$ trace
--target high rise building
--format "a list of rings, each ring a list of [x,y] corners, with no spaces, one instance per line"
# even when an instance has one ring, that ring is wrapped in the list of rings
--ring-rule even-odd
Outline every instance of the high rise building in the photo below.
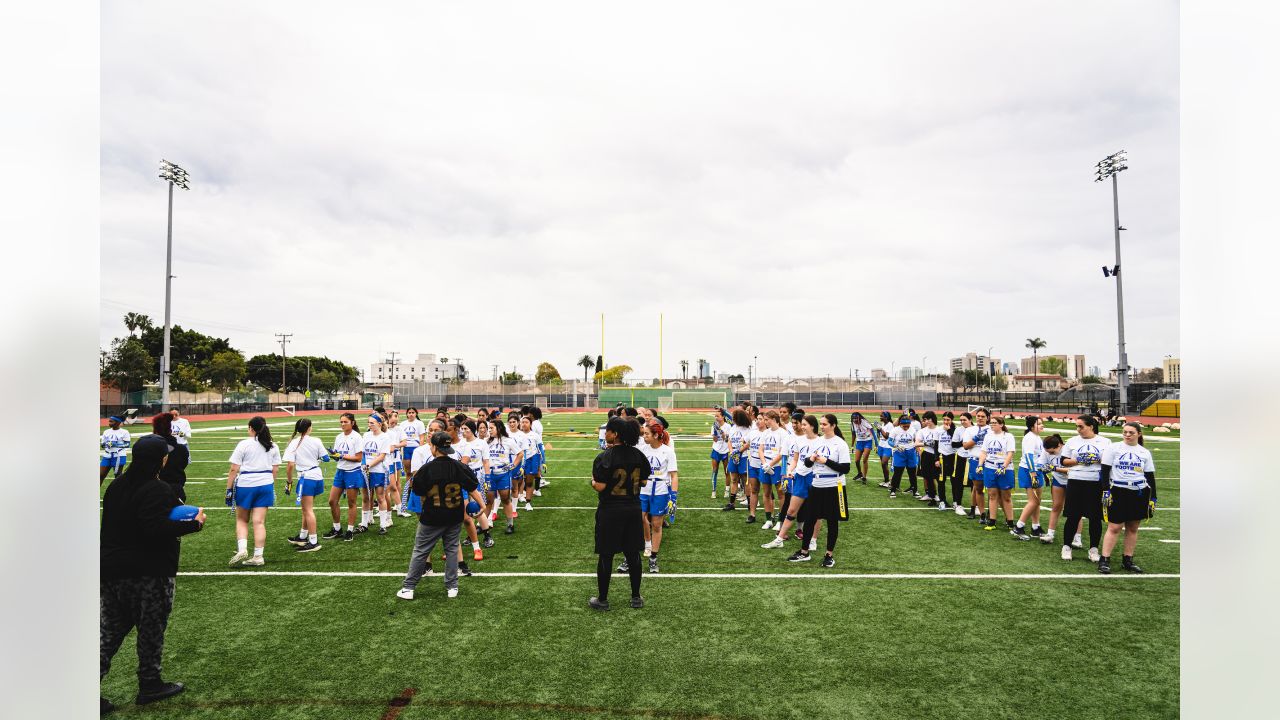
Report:
[[[1060,354],[1050,355],[1042,354],[1037,356],[1027,357],[1021,360],[1021,374],[1026,375],[1039,374],[1039,370],[1036,366],[1036,360],[1042,362],[1049,358],[1057,358],[1063,361],[1066,369],[1066,378],[1071,379],[1079,379],[1086,375],[1085,357],[1081,355],[1066,355]]]
[[[1002,366],[999,358],[989,358],[985,355],[969,352],[965,356],[950,359],[949,368],[951,373],[976,370],[992,375],[1000,374]]]
[[[1181,380],[1180,371],[1180,358],[1165,357],[1162,362],[1163,382],[1171,384],[1180,384]]]

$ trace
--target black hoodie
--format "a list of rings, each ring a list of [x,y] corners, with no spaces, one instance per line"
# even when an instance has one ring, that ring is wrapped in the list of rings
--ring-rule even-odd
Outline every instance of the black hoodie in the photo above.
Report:
[[[145,436],[135,443],[132,450],[132,462],[123,474],[112,482],[104,494],[100,540],[101,579],[106,580],[140,577],[175,577],[177,571],[180,549],[179,536],[202,530],[202,524],[195,521],[173,521],[169,519],[169,512],[180,504],[173,486],[157,478],[162,462],[168,450],[167,443],[159,437]]]

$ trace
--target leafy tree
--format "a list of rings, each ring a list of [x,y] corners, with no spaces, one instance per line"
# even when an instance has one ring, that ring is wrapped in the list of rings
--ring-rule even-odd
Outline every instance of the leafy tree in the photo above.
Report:
[[[1160,368],[1149,368],[1151,369],[1142,370],[1134,374],[1132,381],[1142,383],[1163,383],[1163,370]]]
[[[629,365],[622,364],[611,367],[596,373],[594,377],[596,381],[605,384],[620,384],[624,379],[626,374],[634,371]]]
[[[978,377],[979,371],[972,369],[967,369],[963,371],[963,381],[965,389],[978,386]]]
[[[1082,384],[1106,384],[1106,380],[1103,378],[1096,375],[1085,375],[1081,380]]]
[[[239,386],[243,383],[247,373],[246,363],[242,354],[236,350],[227,350],[216,353],[204,368],[204,380],[224,393],[231,389]]]
[[[159,372],[158,361],[148,353],[143,343],[137,338],[131,336],[112,340],[112,348],[107,356],[101,375],[103,381],[125,393],[140,389],[148,382],[157,381]]]
[[[687,380],[688,376],[688,372],[689,362],[686,360],[680,360],[680,364],[682,372],[682,378]]]
[[[140,329],[145,332],[153,328],[153,323],[147,315],[131,312],[125,314],[123,321],[132,337],[135,331]]]
[[[355,387],[359,387],[359,375],[355,368],[325,357],[305,356],[291,356],[286,358],[285,377],[285,390],[291,392],[301,392],[307,388],[308,361],[310,361],[310,371],[313,378],[317,373],[327,371],[335,375],[341,385],[351,384]],[[280,388],[281,378],[281,356],[275,353],[252,356],[247,363],[247,379],[255,385],[274,390]]]
[[[732,374],[727,377],[727,382],[735,384],[741,384],[745,383],[745,376],[741,374]]]
[[[535,373],[535,381],[537,385],[558,384],[563,384],[561,376],[558,370],[550,362],[542,362],[537,367]]]
[[[966,385],[966,378],[964,373],[960,371],[955,371],[945,379],[947,384],[953,392],[954,391]]]
[[[1001,374],[1002,375],[996,375],[991,378],[991,382],[993,389],[999,391],[1006,390],[1008,386],[1008,381],[1006,376]]]
[[[1067,365],[1064,359],[1060,357],[1048,357],[1044,360],[1039,362],[1038,366],[1041,374],[1057,375],[1065,378],[1067,374]]]
[[[584,354],[584,355],[580,357],[576,364],[577,365],[583,367],[584,371],[584,382],[588,379],[589,375],[588,374],[590,370],[596,366],[596,364],[592,357]]]
[[[504,385],[514,385],[522,383],[524,380],[522,373],[514,372],[504,372],[500,377],[500,383]]]
[[[170,374],[169,384],[171,389],[184,392],[196,393],[205,391],[208,387],[204,381],[199,370],[191,365],[183,364],[178,364]]]
[[[311,386],[313,390],[320,393],[331,394],[337,391],[341,386],[341,381],[335,373],[328,369],[314,372],[311,377]]]
[[[190,331],[174,324],[171,329],[170,354],[173,368],[183,364],[190,365],[198,369],[204,369],[216,353],[234,349],[227,339],[212,337],[191,329]],[[144,344],[149,354],[155,357],[163,357],[163,327],[143,326],[139,338]]]

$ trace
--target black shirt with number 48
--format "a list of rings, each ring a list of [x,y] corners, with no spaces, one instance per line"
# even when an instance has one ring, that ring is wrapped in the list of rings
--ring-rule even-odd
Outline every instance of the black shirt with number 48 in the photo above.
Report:
[[[437,457],[419,469],[412,479],[412,492],[422,497],[422,509],[419,522],[426,525],[445,526],[462,523],[469,494],[479,486],[474,472],[469,467],[450,457]]]
[[[621,445],[612,445],[596,456],[592,470],[593,481],[606,485],[599,493],[599,508],[604,509],[634,509],[638,511],[640,507],[639,499],[641,488],[648,478],[651,472],[649,461],[643,452],[633,446]]]

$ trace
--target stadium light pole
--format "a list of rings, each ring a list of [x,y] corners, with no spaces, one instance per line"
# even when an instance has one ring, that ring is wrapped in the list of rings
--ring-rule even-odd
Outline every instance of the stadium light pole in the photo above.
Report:
[[[1127,413],[1129,370],[1124,335],[1123,291],[1121,274],[1121,251],[1120,234],[1121,228],[1118,212],[1118,173],[1128,169],[1126,151],[1121,150],[1099,161],[1095,167],[1095,182],[1101,182],[1108,178],[1112,180],[1114,242],[1115,248],[1115,266],[1108,272],[1104,267],[1104,276],[1109,275],[1115,278],[1117,297],[1118,363],[1117,374],[1119,397],[1119,414]]]
[[[167,413],[170,408],[169,381],[170,367],[171,307],[172,253],[173,198],[175,185],[185,190],[189,188],[189,177],[184,169],[162,158],[159,177],[168,183],[168,205],[166,255],[165,310],[163,344],[163,357],[161,369],[161,394],[162,410]]]

